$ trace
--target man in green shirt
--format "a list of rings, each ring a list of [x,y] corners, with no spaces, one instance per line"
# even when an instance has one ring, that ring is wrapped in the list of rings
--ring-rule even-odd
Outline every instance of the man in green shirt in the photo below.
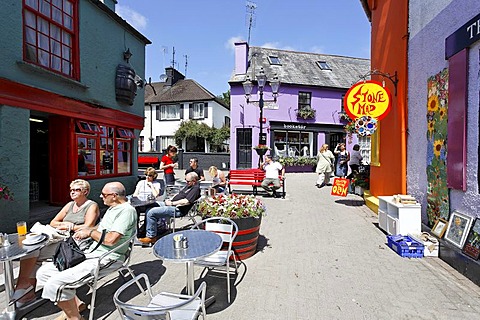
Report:
[[[137,217],[136,210],[127,202],[125,188],[120,182],[110,182],[105,185],[102,190],[101,197],[105,205],[109,207],[98,226],[91,228],[84,228],[79,230],[75,233],[74,237],[78,239],[82,239],[90,237],[94,240],[93,247],[100,239],[104,229],[106,233],[103,242],[94,252],[86,254],[87,260],[75,266],[60,272],[52,262],[46,263],[38,270],[37,277],[37,284],[43,287],[42,298],[47,299],[57,303],[64,313],[58,318],[79,319],[83,319],[80,314],[78,308],[82,302],[76,297],[76,291],[73,289],[64,289],[60,292],[59,288],[65,284],[72,283],[81,279],[95,270],[98,263],[98,259],[87,259],[89,258],[98,257],[110,250],[122,244],[130,238],[135,233],[137,222]],[[105,267],[117,269],[121,265],[125,258],[124,254],[128,249],[126,246],[125,249],[111,254],[105,262]]]

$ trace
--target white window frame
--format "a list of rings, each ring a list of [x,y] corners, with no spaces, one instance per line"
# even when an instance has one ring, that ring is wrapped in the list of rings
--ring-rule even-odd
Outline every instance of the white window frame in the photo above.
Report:
[[[175,140],[174,136],[160,136],[160,150],[156,150],[159,151],[161,151],[165,149],[170,145],[175,145]]]
[[[358,143],[360,147],[360,152],[363,158],[362,162],[365,164],[370,164],[371,162],[371,137],[369,136],[363,136],[357,135]]]
[[[161,105],[160,108],[160,120],[179,120],[180,118],[180,105]]]
[[[205,111],[204,113],[205,107],[205,103],[201,102],[203,103],[194,103],[192,112],[193,114],[193,119],[201,119],[205,118]]]

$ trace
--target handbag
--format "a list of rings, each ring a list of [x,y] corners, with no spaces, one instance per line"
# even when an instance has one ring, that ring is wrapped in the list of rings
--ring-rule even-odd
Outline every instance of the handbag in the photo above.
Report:
[[[67,269],[77,265],[86,260],[85,254],[80,248],[71,234],[65,241],[60,242],[57,248],[53,257],[53,262],[56,267],[59,271],[63,271]],[[99,241],[95,247],[89,252],[92,252],[98,248],[103,241],[107,230],[102,230],[102,235]]]

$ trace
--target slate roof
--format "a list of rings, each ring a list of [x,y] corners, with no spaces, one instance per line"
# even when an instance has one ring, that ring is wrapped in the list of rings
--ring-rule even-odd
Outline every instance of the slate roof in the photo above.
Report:
[[[360,76],[367,74],[370,70],[370,59],[323,54],[300,52],[258,47],[250,47],[250,59],[247,73],[252,79],[252,74],[258,74],[262,66],[266,75],[271,78],[276,73],[281,83],[284,84],[323,87],[347,89],[360,80]],[[245,79],[245,75],[237,75],[233,74],[229,82],[243,82]],[[318,66],[317,61],[325,61],[332,70],[323,70]],[[279,57],[281,65],[270,64],[269,56]]]
[[[194,80],[190,79],[182,79],[184,80],[179,80],[171,86],[167,85],[165,82],[156,82],[151,84],[153,86],[157,95],[154,95],[154,91],[150,85],[145,85],[145,104],[154,104],[159,103],[159,104],[203,101],[209,101],[213,100],[229,109],[229,107],[221,100]]]

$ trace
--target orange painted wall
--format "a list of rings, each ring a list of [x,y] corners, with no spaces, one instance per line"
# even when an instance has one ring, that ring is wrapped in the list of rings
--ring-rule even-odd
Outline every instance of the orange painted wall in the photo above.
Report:
[[[370,191],[373,196],[400,194],[406,194],[406,160],[407,96],[407,77],[408,11],[408,1],[388,0],[368,0],[368,5],[371,12],[372,33],[371,38],[371,69],[392,75],[396,72],[398,77],[397,93],[395,97],[395,88],[391,80],[385,79],[386,87],[392,92],[392,108],[390,112],[380,123],[380,132],[379,165],[371,165],[371,180]],[[382,81],[382,76],[372,76],[372,80]]]

